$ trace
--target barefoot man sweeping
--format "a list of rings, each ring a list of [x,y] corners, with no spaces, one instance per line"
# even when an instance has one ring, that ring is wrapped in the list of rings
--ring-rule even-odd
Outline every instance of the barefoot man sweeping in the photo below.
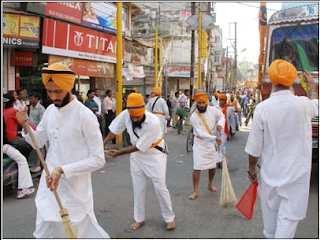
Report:
[[[208,95],[204,90],[199,90],[195,92],[194,100],[197,104],[197,108],[191,116],[190,121],[193,127],[194,134],[193,157],[194,164],[193,167],[193,182],[194,190],[192,194],[188,197],[191,200],[195,200],[198,196],[198,187],[200,178],[201,170],[209,170],[209,177],[208,188],[212,191],[216,192],[217,188],[213,184],[213,179],[215,174],[217,155],[218,157],[216,142],[220,145],[221,141],[220,137],[216,137],[214,133],[223,131],[223,128],[225,124],[225,118],[222,112],[214,107],[208,106]]]
[[[126,129],[130,136],[132,146],[119,150],[109,150],[108,155],[115,157],[124,154],[130,153],[130,165],[134,194],[134,218],[135,222],[131,225],[131,229],[135,230],[141,227],[145,222],[145,211],[146,185],[146,177],[151,178],[160,206],[163,218],[167,224],[166,228],[170,230],[175,228],[175,216],[172,210],[172,205],[170,195],[166,185],[167,148],[164,140],[159,118],[153,114],[145,110],[145,103],[142,95],[137,93],[132,93],[128,95],[127,104],[127,109],[121,112],[113,121],[109,127],[110,131],[103,143],[106,144]]]

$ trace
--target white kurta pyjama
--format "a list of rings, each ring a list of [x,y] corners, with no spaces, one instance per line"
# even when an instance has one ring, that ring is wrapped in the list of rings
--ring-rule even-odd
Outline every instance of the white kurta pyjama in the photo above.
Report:
[[[130,167],[134,193],[134,220],[137,222],[141,222],[145,220],[145,208],[146,186],[146,177],[151,178],[160,206],[163,217],[166,223],[174,221],[175,216],[172,210],[172,205],[170,195],[166,185],[166,177],[167,155],[154,148],[150,148],[153,143],[155,143],[162,138],[162,133],[159,120],[155,115],[147,111],[145,113],[146,118],[142,124],[142,128],[136,128],[135,131],[139,138],[133,133],[132,122],[129,114],[127,110],[124,110],[115,118],[109,127],[110,131],[115,134],[120,134],[126,129],[130,136],[131,142],[135,146],[140,150],[130,154]],[[158,146],[165,148],[165,143],[163,139]]]
[[[286,238],[292,236],[293,227],[288,224],[281,225],[281,229],[276,228],[276,222],[280,223],[284,219],[291,220],[291,225],[295,225],[297,220],[301,220],[305,218],[307,209],[311,169],[312,139],[312,132],[311,119],[318,115],[318,100],[309,100],[308,98],[295,96],[288,90],[283,90],[271,94],[270,98],[257,105],[254,116],[251,131],[249,135],[245,151],[249,154],[256,157],[260,157],[261,161],[261,181],[259,185],[259,191],[260,195],[264,221],[264,233],[266,237]],[[272,211],[277,212],[277,214],[272,214]],[[273,216],[272,221],[269,216]]]
[[[159,114],[154,114],[159,118],[160,122],[161,129],[163,133],[163,136],[166,132],[167,134],[167,120],[165,120],[170,118],[169,110],[166,101],[162,98],[160,97],[155,104],[153,109],[152,111],[152,107],[158,96],[154,96],[156,97],[151,98],[146,105],[146,110],[150,112],[155,112],[164,113],[165,115],[166,116]]]
[[[44,146],[48,140],[50,144],[46,158],[46,162],[51,173],[55,168],[61,166],[64,172],[61,176],[57,191],[61,199],[63,206],[68,210],[70,219],[75,227],[79,238],[109,238],[109,236],[99,225],[94,214],[91,176],[91,172],[102,168],[105,164],[103,144],[98,122],[96,116],[85,106],[79,102],[75,96],[73,100],[65,106],[59,109],[52,104],[46,110],[34,134],[40,148]],[[53,193],[47,188],[45,179],[46,175],[44,171],[40,180],[39,187],[35,201],[37,209],[37,213],[36,230],[33,235],[37,238],[66,238],[62,229],[61,218],[59,212],[59,208]],[[29,135],[25,135],[28,143],[32,144]]]
[[[198,115],[195,113],[193,113],[190,118],[190,121],[193,127],[194,135],[203,138],[201,139],[195,137],[193,147],[193,159],[194,163],[193,168],[195,170],[205,170],[212,169],[216,167],[217,156],[216,141],[216,135],[210,135],[206,129]],[[225,117],[221,111],[213,107],[208,106],[205,113],[201,113],[208,126],[213,133],[216,133],[216,126],[219,125],[222,127],[222,132],[225,124]]]

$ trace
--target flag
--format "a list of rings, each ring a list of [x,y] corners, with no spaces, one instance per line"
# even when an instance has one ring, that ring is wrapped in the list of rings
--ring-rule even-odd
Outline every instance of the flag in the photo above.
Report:
[[[258,85],[260,87],[262,84],[262,68],[263,60],[264,54],[263,56],[264,50],[265,41],[267,26],[267,19],[266,2],[260,2],[259,15],[259,23],[260,41],[260,46],[259,63]]]
[[[236,207],[239,211],[241,213],[249,220],[252,218],[254,210],[254,205],[256,200],[258,183],[252,183],[248,189],[246,191],[237,204]]]

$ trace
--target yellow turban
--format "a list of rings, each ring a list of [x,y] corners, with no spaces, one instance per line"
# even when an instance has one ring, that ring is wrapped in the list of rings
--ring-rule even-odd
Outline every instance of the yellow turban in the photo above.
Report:
[[[127,109],[131,117],[132,116],[142,116],[145,112],[145,106],[144,99],[142,95],[138,93],[132,93],[128,95],[127,102]]]
[[[225,94],[219,94],[219,100],[227,100],[227,95]]]
[[[156,96],[161,96],[162,93],[162,89],[159,87],[155,87],[154,86],[153,91]]]
[[[60,88],[65,91],[71,91],[74,85],[75,78],[75,74],[71,69],[59,62],[56,62],[47,67],[42,68],[42,76],[43,84],[46,85],[50,79]]]
[[[271,81],[274,85],[281,85],[289,87],[294,83],[297,77],[297,71],[295,67],[295,66],[288,62],[280,59],[273,61],[270,66],[268,71],[268,75]]]
[[[198,101],[203,100],[204,102],[208,102],[209,97],[208,96],[207,92],[202,90],[199,90],[195,92],[194,99],[196,102],[200,102]]]
[[[215,92],[214,95],[215,97],[219,97],[219,93],[217,92]]]

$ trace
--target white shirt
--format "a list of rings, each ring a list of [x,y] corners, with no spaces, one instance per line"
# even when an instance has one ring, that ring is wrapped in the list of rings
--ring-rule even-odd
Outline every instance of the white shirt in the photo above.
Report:
[[[91,172],[102,168],[105,164],[103,143],[98,121],[96,117],[91,110],[79,102],[75,96],[73,100],[65,106],[59,109],[52,104],[46,110],[41,121],[37,127],[37,130],[33,132],[40,148],[49,140],[50,146],[46,158],[46,162],[51,173],[55,168],[61,166],[64,172],[61,176],[57,190],[64,207],[68,209],[70,218],[74,222],[80,222],[87,214],[91,217],[95,218],[93,207],[93,197],[91,179]],[[45,171],[41,177],[38,192],[35,200],[38,212],[45,221],[61,221],[60,212],[53,193],[47,188],[45,178]],[[32,144],[30,137],[26,134],[26,139],[28,143]]]
[[[283,90],[271,94],[270,98],[260,103],[256,106],[251,131],[249,135],[245,151],[249,154],[256,157],[260,157],[261,161],[261,177],[267,185],[270,192],[267,201],[271,208],[277,204],[272,197],[275,193],[288,199],[291,203],[286,210],[286,217],[293,220],[303,219],[306,214],[308,200],[311,169],[312,139],[312,130],[311,119],[318,115],[318,100],[310,101],[308,98],[295,96],[288,90]]]
[[[155,143],[162,138],[162,133],[159,120],[155,115],[145,110],[145,121],[142,123],[141,128],[135,128],[135,133],[140,137],[138,138],[133,132],[132,122],[128,110],[123,110],[112,122],[109,127],[111,132],[117,135],[121,133],[126,129],[130,137],[131,143],[137,147],[139,151],[131,153],[132,156],[138,159],[146,160],[150,160],[150,155],[153,158],[158,157],[156,156],[160,154],[162,158],[164,153],[163,153],[156,149],[150,148],[153,143]],[[157,146],[164,147],[165,145],[164,140]]]
[[[180,105],[180,107],[185,108],[185,107],[189,107],[188,100],[187,96],[183,93],[178,99],[178,101]]]
[[[96,96],[94,96],[93,100],[97,103],[98,107],[98,112],[97,110],[96,114],[101,114],[102,112],[102,105],[101,98]]]
[[[163,114],[165,115],[158,114],[154,114],[159,118],[161,127],[163,134],[167,133],[167,124],[166,119],[169,119],[170,117],[169,110],[166,102],[163,98],[156,96],[152,98],[151,98],[146,105],[146,110],[150,112],[164,113]],[[159,98],[155,104],[153,109],[152,111],[152,107],[157,98]]]
[[[193,130],[194,135],[203,138],[201,139],[194,137],[193,153],[194,169],[199,170],[205,170],[214,168],[216,163],[217,156],[217,152],[215,144],[216,144],[216,136],[209,133],[202,122],[198,115],[194,111],[190,118],[190,123],[192,124]],[[215,134],[217,125],[220,125],[223,130],[225,123],[225,118],[223,112],[213,107],[208,106],[206,112],[200,113],[204,119],[212,133]]]
[[[112,98],[112,110],[115,114],[116,110],[116,99],[114,98]]]
[[[29,121],[35,126],[37,126],[41,120],[44,113],[45,112],[45,108],[41,105],[39,101],[38,101],[35,107],[32,106],[34,105],[30,105]]]
[[[15,108],[20,111],[26,110],[25,109],[26,105],[25,101],[17,99],[14,104],[14,108]]]

